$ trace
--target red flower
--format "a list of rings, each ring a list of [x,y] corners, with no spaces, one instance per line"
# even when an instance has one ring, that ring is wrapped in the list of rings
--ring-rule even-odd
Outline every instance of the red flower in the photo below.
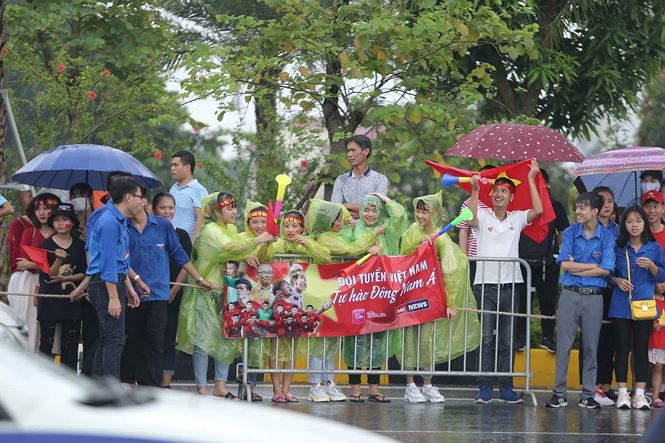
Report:
[[[197,134],[200,133],[201,129],[201,127],[200,127],[196,126],[198,127],[193,127],[194,134],[195,133]]]
[[[1,50],[1,54],[4,56],[7,56],[9,54],[9,50],[6,46]]]
[[[310,168],[309,167],[309,161],[306,159],[302,159],[300,162],[301,167],[304,169]]]
[[[59,73],[63,73],[65,70],[65,65],[61,63],[59,63],[56,67],[57,72]]]
[[[94,91],[89,91],[87,97],[89,101],[93,101],[96,100],[97,96],[96,92]]]
[[[196,166],[197,168],[202,169],[204,166],[205,165],[201,162],[198,162]]]
[[[108,77],[110,75],[110,71],[108,69],[104,69],[101,73],[101,76],[104,77]]]
[[[155,159],[160,160],[163,158],[163,154],[162,151],[158,150],[153,153]]]

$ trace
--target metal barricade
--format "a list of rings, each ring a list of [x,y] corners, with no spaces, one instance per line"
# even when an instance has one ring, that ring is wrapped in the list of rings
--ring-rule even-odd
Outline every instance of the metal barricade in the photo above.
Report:
[[[476,273],[483,283],[472,287],[468,272],[465,284],[466,294],[463,306],[457,307],[458,316],[455,321],[439,320],[396,330],[353,337],[321,337],[243,338],[242,358],[245,363],[250,362],[250,345],[254,354],[258,353],[259,368],[245,364],[242,374],[242,381],[247,399],[251,402],[251,396],[248,375],[253,373],[284,374],[334,374],[438,376],[472,376],[487,380],[496,379],[512,382],[512,378],[524,378],[524,393],[531,397],[533,405],[537,405],[535,394],[531,392],[530,319],[537,316],[531,315],[531,270],[527,262],[518,258],[469,257],[469,261],[477,263]],[[517,317],[526,317],[525,369],[517,372],[514,365],[515,343],[515,321]],[[384,351],[380,361],[375,361],[375,346],[384,346],[387,351],[395,338],[401,342],[401,350],[394,355],[398,361],[400,369],[389,369],[389,359],[393,356]],[[510,282],[485,282],[486,268],[496,265],[499,277],[504,266],[512,267]],[[453,329],[463,327],[463,349],[459,356],[453,357]],[[519,296],[518,289],[520,284],[526,284],[526,314],[518,314]],[[308,262],[310,258],[294,255],[281,255],[273,261]],[[343,361],[344,344],[352,346],[352,361]],[[286,367],[279,368],[280,348],[287,348]],[[359,352],[369,352],[369,362],[359,365]],[[451,370],[451,362],[462,359],[462,370]],[[442,352],[446,341],[437,340],[437,334],[446,333],[448,352]],[[407,337],[415,344],[415,357],[412,349],[405,350]],[[302,367],[295,365],[299,354],[305,357],[306,364]],[[519,272],[521,277],[520,267],[525,270],[523,283],[515,283]],[[477,352],[478,360],[476,365],[469,356],[473,352]],[[508,293],[510,310],[502,310],[506,305],[505,295]],[[472,328],[477,321],[479,325],[477,333],[473,334]],[[437,365],[446,363],[448,369],[440,370]],[[313,351],[324,359],[314,359]],[[334,360],[334,367],[329,367],[330,357]],[[502,292],[493,298],[492,292]]]

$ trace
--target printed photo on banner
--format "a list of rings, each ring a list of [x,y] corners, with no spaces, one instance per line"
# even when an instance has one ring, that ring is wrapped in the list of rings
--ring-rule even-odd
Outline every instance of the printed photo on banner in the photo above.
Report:
[[[235,262],[227,263],[225,300],[222,315],[224,321],[223,334],[229,338],[255,337],[298,336],[336,337],[369,334],[428,322],[445,316],[446,308],[445,293],[438,259],[433,245],[423,244],[412,255],[392,257],[377,255],[359,265],[353,262],[320,265],[296,262],[274,262],[262,264],[257,268]]]

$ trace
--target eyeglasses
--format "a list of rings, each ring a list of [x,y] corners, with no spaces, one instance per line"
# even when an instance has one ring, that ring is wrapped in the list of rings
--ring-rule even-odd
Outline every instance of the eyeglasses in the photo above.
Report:
[[[134,193],[130,194],[135,197],[143,199],[143,198],[147,198],[146,197],[140,194],[132,194]]]

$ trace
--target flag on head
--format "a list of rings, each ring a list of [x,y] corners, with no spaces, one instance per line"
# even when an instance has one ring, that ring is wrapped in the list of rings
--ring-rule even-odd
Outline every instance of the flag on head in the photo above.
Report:
[[[272,205],[272,200],[269,200],[267,221],[266,230],[267,232],[276,237],[280,236],[279,235],[279,228],[273,214],[274,214],[273,203]]]
[[[26,245],[21,245],[21,247],[31,261],[35,263],[42,272],[49,274],[50,272],[50,266],[48,262],[47,254],[47,250]]]
[[[515,185],[514,197],[507,210],[527,210],[532,208],[531,194],[528,183],[528,176],[530,169],[531,160],[525,160],[520,162],[478,172],[474,172],[443,165],[430,161],[426,161],[427,165],[441,174],[450,174],[457,177],[468,177],[476,173],[489,180],[485,183],[480,182],[479,199],[488,206],[492,207],[490,193],[494,180],[501,177],[509,178]],[[546,239],[548,232],[548,224],[556,218],[547,189],[547,183],[540,172],[536,177],[536,184],[543,206],[544,211],[542,215],[534,220],[529,226],[524,229],[523,233],[539,244]],[[470,193],[472,188],[470,183],[457,183],[459,187]]]

